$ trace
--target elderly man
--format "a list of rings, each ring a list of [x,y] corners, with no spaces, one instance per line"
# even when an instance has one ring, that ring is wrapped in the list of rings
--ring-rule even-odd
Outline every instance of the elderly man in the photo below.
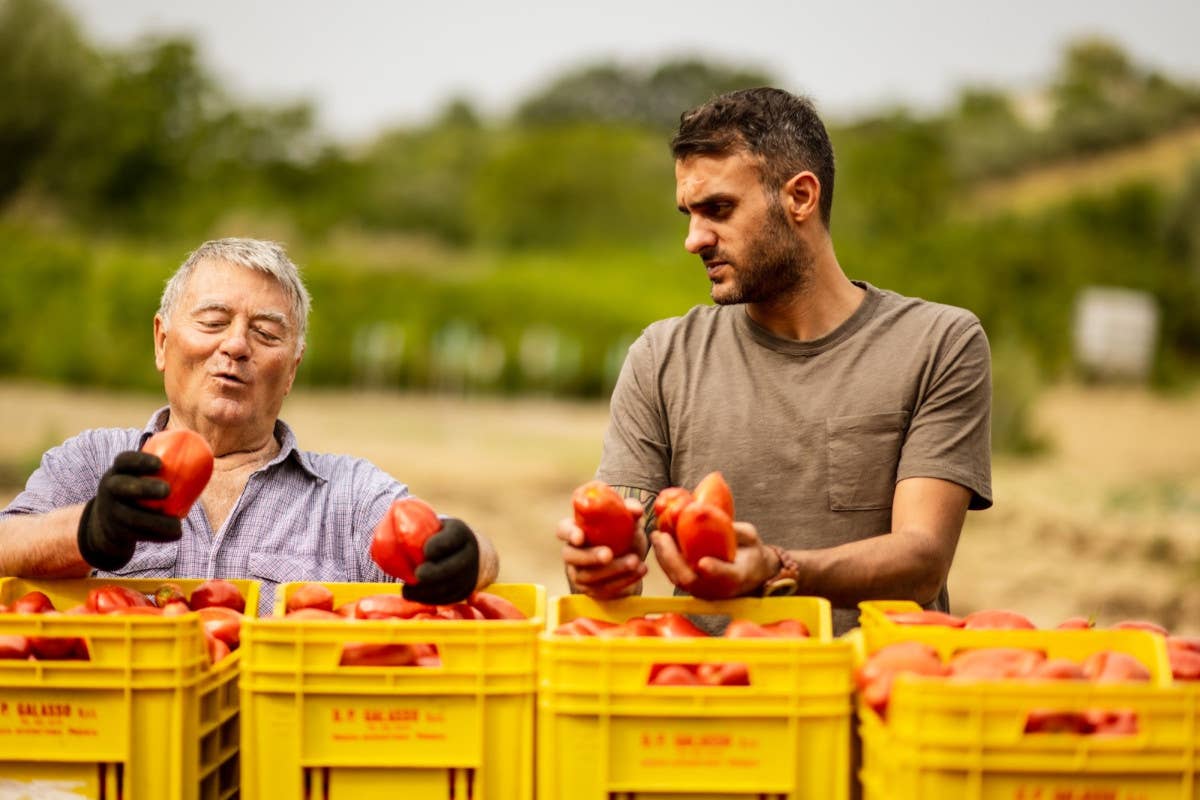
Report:
[[[368,552],[373,531],[394,500],[408,495],[407,487],[362,458],[301,451],[291,430],[278,416],[304,353],[309,297],[295,266],[278,244],[246,239],[210,240],[192,253],[167,284],[154,323],[155,363],[163,377],[167,406],[157,411],[144,429],[90,429],[47,452],[22,493],[0,514],[0,574],[32,577],[228,577],[262,580],[261,613],[270,610],[276,584],[288,581],[391,581],[372,561]],[[403,587],[406,596],[424,603],[462,601],[471,591],[494,580],[499,565],[492,545],[457,519],[446,518],[441,531],[428,542],[417,582]],[[168,484],[152,476],[162,465],[157,457],[138,450],[153,433],[184,428],[202,435],[216,456],[212,477],[199,500],[183,521],[145,507],[141,501],[166,497]]]

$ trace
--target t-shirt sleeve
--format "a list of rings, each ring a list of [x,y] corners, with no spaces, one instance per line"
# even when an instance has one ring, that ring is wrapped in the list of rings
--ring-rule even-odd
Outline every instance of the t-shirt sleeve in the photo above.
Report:
[[[664,406],[660,391],[652,341],[645,333],[630,348],[614,389],[611,400],[609,424],[604,437],[602,454],[596,477],[612,485],[629,486],[656,492],[670,484],[670,447]]]
[[[972,316],[965,328],[959,327],[947,337],[934,355],[933,374],[928,386],[913,414],[898,466],[897,480],[912,477],[936,477],[957,483],[973,491],[969,509],[984,509],[992,506],[990,413],[991,405],[991,372],[988,340],[979,322]]]
[[[17,514],[41,514],[63,507],[86,502],[95,495],[100,478],[119,450],[128,447],[114,447],[112,442],[105,440],[102,431],[86,431],[45,452],[38,467],[30,476],[23,491],[0,513],[0,517]]]

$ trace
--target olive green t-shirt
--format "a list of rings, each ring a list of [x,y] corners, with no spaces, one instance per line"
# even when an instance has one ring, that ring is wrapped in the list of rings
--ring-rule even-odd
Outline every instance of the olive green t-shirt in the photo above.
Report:
[[[841,326],[819,340],[799,341],[777,337],[751,320],[743,306],[705,306],[649,326],[630,349],[612,397],[611,415],[597,477],[611,484],[657,491],[672,485],[692,487],[708,472],[720,469],[733,491],[737,519],[753,523],[765,541],[791,549],[821,549],[890,532],[891,506],[896,482],[914,476],[949,480],[972,490],[970,509],[990,507],[990,358],[987,338],[977,318],[967,310],[899,295],[856,281],[867,292],[860,306]],[[835,628],[839,633],[857,624],[857,608],[834,610]],[[932,607],[949,610],[945,586]]]

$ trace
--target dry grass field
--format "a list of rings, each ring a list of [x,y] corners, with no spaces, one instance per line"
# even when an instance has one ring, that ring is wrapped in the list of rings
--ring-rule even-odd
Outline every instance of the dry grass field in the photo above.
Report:
[[[1037,408],[1037,424],[1050,444],[1047,453],[1034,459],[997,459],[994,465],[995,508],[970,514],[951,576],[951,595],[956,613],[987,607],[1015,608],[1045,626],[1075,614],[1092,615],[1103,625],[1129,616],[1155,619],[1182,633],[1200,634],[1200,396],[1162,397],[1141,390],[1064,387],[1047,392]],[[502,580],[544,583],[552,595],[565,591],[552,527],[568,511],[570,490],[592,475],[606,418],[606,404],[538,400],[459,399],[423,396],[301,390],[288,400],[283,413],[307,449],[361,454],[388,470],[443,512],[461,516],[493,536],[502,555]],[[13,483],[44,449],[83,428],[112,425],[141,427],[160,401],[156,396],[107,393],[19,383],[0,383],[0,473],[9,477],[0,488],[0,503],[6,503],[20,488]],[[661,574],[652,570],[648,593],[667,590]]]

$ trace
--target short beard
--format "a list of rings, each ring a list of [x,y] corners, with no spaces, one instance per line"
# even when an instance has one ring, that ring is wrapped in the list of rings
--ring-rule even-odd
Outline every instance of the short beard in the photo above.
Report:
[[[765,229],[749,243],[744,255],[734,267],[734,284],[728,294],[714,300],[718,305],[757,304],[776,302],[798,295],[810,280],[813,264],[812,254],[791,228],[781,204],[776,201],[769,205]]]

